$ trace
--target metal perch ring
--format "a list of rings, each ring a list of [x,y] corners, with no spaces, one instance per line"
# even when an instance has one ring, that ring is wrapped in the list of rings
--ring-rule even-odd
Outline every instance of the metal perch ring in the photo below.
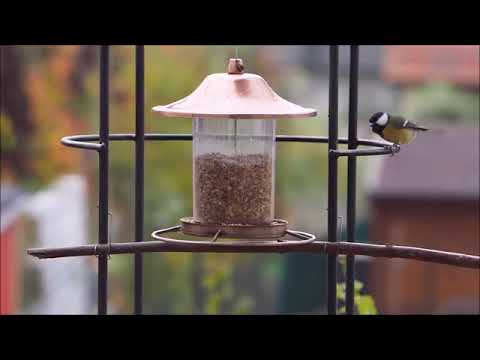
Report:
[[[293,230],[286,230],[284,235],[288,234],[301,240],[282,240],[278,239],[262,240],[248,240],[226,241],[218,241],[219,235],[215,235],[215,242],[212,238],[210,241],[199,241],[191,240],[175,239],[159,236],[159,235],[174,231],[176,232],[181,231],[182,226],[178,225],[178,226],[153,231],[151,235],[154,239],[169,243],[175,244],[198,245],[208,248],[209,247],[219,247],[217,246],[227,247],[231,246],[240,247],[244,246],[247,247],[255,246],[262,247],[276,246],[275,247],[281,246],[304,245],[314,242],[316,239],[315,235],[304,232]]]

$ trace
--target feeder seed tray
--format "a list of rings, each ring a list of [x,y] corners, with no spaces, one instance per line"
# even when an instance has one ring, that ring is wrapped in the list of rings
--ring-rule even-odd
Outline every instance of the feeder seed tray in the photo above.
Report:
[[[263,225],[254,225],[232,224],[227,225],[203,223],[197,221],[192,217],[185,217],[180,220],[182,224],[182,232],[185,234],[197,236],[214,236],[218,233],[223,237],[229,238],[270,239],[283,237],[287,230],[287,221],[279,219],[275,219],[272,223]]]

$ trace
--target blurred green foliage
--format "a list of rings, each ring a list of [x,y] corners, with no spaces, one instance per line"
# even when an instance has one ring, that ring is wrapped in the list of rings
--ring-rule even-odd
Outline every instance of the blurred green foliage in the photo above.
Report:
[[[361,315],[374,315],[378,314],[374,299],[371,295],[367,294],[364,288],[364,284],[360,281],[356,280],[354,282],[354,297],[355,313]],[[346,282],[337,282],[337,299],[340,305],[337,311],[338,314],[346,314],[346,307],[344,304],[346,296]],[[341,270],[344,280],[346,276],[346,256],[339,256],[338,261],[340,265]]]
[[[468,122],[477,122],[480,116],[479,111],[479,100],[478,93],[459,88],[449,83],[440,82],[438,83],[430,83],[406,91],[401,107],[407,117],[418,120],[429,120],[451,122],[458,123],[459,121]]]
[[[12,121],[5,113],[0,113],[0,148],[2,155],[8,154],[14,150],[16,145],[16,137],[13,128]]]
[[[378,313],[375,304],[373,297],[369,295],[362,292],[364,285],[361,281],[355,280],[354,285],[354,302],[356,310],[356,314],[363,315],[375,315]],[[346,294],[346,283],[342,282],[337,284],[337,298],[340,303],[344,301]],[[346,314],[346,308],[343,304],[338,310],[337,313],[340,314]]]

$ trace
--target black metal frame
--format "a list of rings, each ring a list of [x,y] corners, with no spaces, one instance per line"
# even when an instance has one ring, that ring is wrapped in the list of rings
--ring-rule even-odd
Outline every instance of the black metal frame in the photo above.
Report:
[[[143,242],[144,214],[144,123],[144,46],[136,46],[136,120],[135,153],[136,157],[135,178],[135,242]],[[143,306],[143,254],[136,252],[134,260],[134,314],[141,314]]]
[[[109,46],[102,46],[100,56],[100,130],[100,134],[99,163],[99,243],[104,244],[108,243],[108,215],[109,173],[108,169],[109,159],[109,60]],[[98,255],[98,314],[107,314],[107,309],[108,268],[108,259],[106,254]]]
[[[338,173],[338,158],[335,152],[338,146],[338,45],[330,46],[329,90],[329,114],[328,112],[329,123],[328,150],[329,148],[328,168],[328,241],[335,243],[337,240],[338,227],[337,202],[338,183],[337,179]],[[336,289],[337,281],[337,254],[329,254],[327,261],[327,310],[328,314],[335,314],[337,307],[337,293]]]
[[[357,130],[358,98],[358,77],[359,55],[359,47],[355,45],[350,48],[350,75],[349,82],[350,86],[349,91],[349,111],[348,126],[349,130],[348,135],[348,149],[352,150],[356,149],[358,145]],[[347,167],[347,242],[355,242],[356,193],[356,157],[349,157]],[[346,314],[354,314],[354,288],[355,266],[355,260],[353,255],[347,255],[346,262]]]
[[[65,137],[61,141],[65,146],[89,150],[96,150],[99,154],[99,217],[98,244],[56,249],[30,249],[27,253],[41,258],[52,257],[98,255],[98,314],[107,314],[108,258],[111,254],[134,254],[134,314],[141,314],[143,302],[143,252],[275,252],[282,253],[294,251],[328,253],[328,314],[336,314],[337,304],[336,284],[337,280],[337,254],[347,254],[346,291],[346,313],[354,314],[354,274],[355,254],[365,254],[373,256],[401,257],[467,267],[478,268],[480,263],[479,257],[469,255],[449,253],[425,249],[367,244],[354,244],[356,188],[356,156],[365,156],[392,154],[399,151],[399,147],[390,147],[385,142],[357,139],[358,70],[359,46],[350,46],[350,80],[348,121],[349,125],[348,138],[338,138],[338,46],[332,45],[330,49],[329,92],[329,137],[305,136],[275,136],[279,142],[328,143],[328,242],[315,242],[299,246],[278,243],[270,246],[253,245],[232,247],[216,243],[207,249],[195,245],[166,243],[159,241],[144,241],[144,141],[192,141],[192,134],[144,134],[144,46],[136,46],[136,87],[135,91],[136,120],[135,134],[109,134],[109,46],[100,46],[100,126],[99,135],[77,135]],[[108,238],[108,185],[109,141],[135,141],[135,243],[110,244]],[[337,192],[338,160],[342,156],[348,156],[347,213],[347,242],[337,242],[338,219],[337,214]],[[348,150],[338,150],[338,144],[348,144]],[[374,147],[376,149],[357,149],[360,145]],[[161,231],[178,230],[178,225]]]

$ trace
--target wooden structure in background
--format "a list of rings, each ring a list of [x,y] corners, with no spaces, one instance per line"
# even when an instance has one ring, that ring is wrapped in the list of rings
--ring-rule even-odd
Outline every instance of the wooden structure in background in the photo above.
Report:
[[[371,232],[372,242],[421,247],[474,254],[480,254],[479,213],[479,144],[478,128],[463,129],[453,128],[440,132],[431,132],[423,134],[422,139],[402,148],[401,156],[381,159],[380,172],[370,190],[370,200],[372,209]],[[426,313],[480,313],[480,275],[479,271],[457,268],[449,266],[393,259],[376,259],[371,265],[368,277],[369,289],[374,297],[380,313],[387,314]]]

